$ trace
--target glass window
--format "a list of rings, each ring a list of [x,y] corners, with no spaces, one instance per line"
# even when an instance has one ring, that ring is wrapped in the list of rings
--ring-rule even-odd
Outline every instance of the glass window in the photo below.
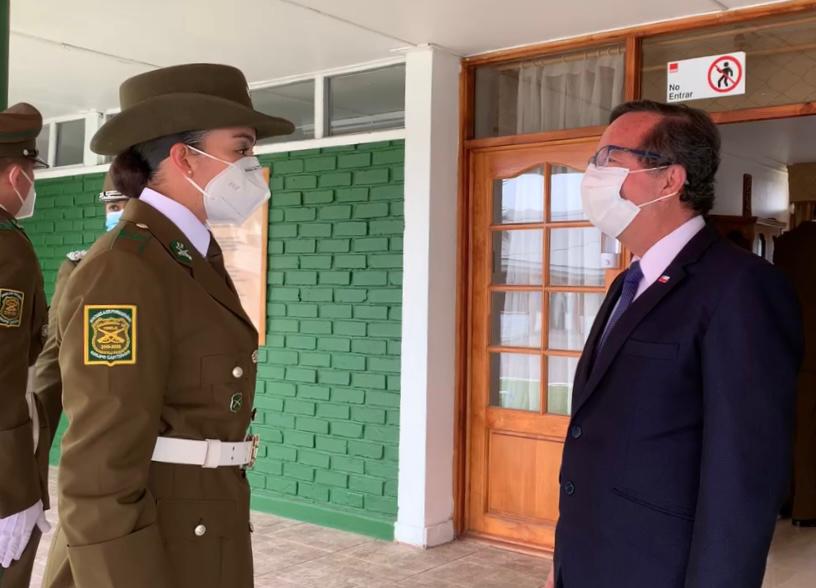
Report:
[[[263,140],[258,143],[263,144],[315,138],[315,122],[314,118],[315,106],[315,83],[313,79],[274,87],[255,89],[250,92],[254,107],[263,113],[284,118],[292,122],[295,126],[295,132],[289,135],[278,136]]]
[[[491,405],[502,408],[538,412],[540,409],[541,355],[526,355],[514,353],[499,353],[491,355],[491,379],[490,383]]]
[[[587,220],[583,209],[580,186],[585,172],[567,167],[553,165],[550,180],[550,218],[551,222],[582,221]]]
[[[544,222],[544,169],[538,168],[523,173],[513,178],[494,180],[493,197],[493,223],[498,224],[525,223]]]
[[[475,138],[499,136],[549,131],[607,124],[612,109],[623,101],[625,64],[623,47],[618,45],[525,61],[483,66],[475,70]]]
[[[682,32],[644,39],[642,45],[642,97],[665,102],[667,98],[667,69],[669,62],[740,51],[746,52],[746,93],[742,95],[690,101],[690,105],[712,112],[790,104],[812,101],[816,93],[816,13],[789,15]]]
[[[537,285],[542,283],[543,238],[544,230],[515,230],[513,231],[497,231],[493,233],[493,284],[521,285]]]
[[[50,164],[48,160],[49,154],[49,147],[51,126],[49,123],[45,123],[41,131],[36,140],[36,148],[40,159]]]
[[[65,166],[82,164],[84,160],[85,130],[85,119],[79,119],[57,123],[56,126],[56,143],[55,166]]]
[[[560,357],[550,356],[548,362],[547,413],[567,416],[571,415],[573,384],[579,359],[571,357]]]
[[[335,76],[327,79],[329,106],[329,131],[331,135],[339,135],[399,128],[404,127],[405,110],[405,64]]]
[[[550,317],[549,324],[548,345],[549,349],[581,351],[587,339],[596,316],[604,299],[604,294],[569,292],[552,292],[549,298],[549,311]]]
[[[492,344],[501,346],[539,348],[541,344],[542,312],[542,294],[538,292],[506,292],[500,291],[492,293],[492,310],[491,314],[492,332],[491,338]]]
[[[601,232],[595,228],[562,228],[550,230],[550,284],[554,286],[580,286],[603,287],[605,283],[605,271],[602,264],[601,250],[602,236]]]

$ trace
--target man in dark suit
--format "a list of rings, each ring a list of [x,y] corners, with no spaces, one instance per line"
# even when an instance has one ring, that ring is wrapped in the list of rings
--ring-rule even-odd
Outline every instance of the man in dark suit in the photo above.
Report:
[[[775,245],[774,263],[789,276],[797,292],[802,308],[805,339],[805,353],[799,376],[796,412],[796,430],[794,444],[793,488],[791,505],[792,521],[795,526],[816,527],[816,254],[816,221],[806,221],[778,239]]]
[[[588,218],[605,233],[619,239],[635,256],[631,266],[613,284],[595,322],[576,372],[571,423],[564,448],[554,570],[556,585],[571,588],[760,588],[776,518],[788,489],[796,377],[803,347],[797,299],[786,278],[767,262],[722,240],[704,221],[714,202],[714,180],[719,162],[720,134],[706,113],[688,107],[642,101],[616,107],[582,183],[582,199]]]

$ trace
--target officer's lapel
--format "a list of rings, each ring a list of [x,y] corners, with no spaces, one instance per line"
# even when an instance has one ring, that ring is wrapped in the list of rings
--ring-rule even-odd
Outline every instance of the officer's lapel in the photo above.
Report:
[[[230,288],[227,282],[192,245],[180,229],[169,219],[153,207],[136,199],[132,199],[128,204],[123,215],[123,220],[134,223],[138,226],[149,231],[165,248],[174,260],[189,271],[194,279],[207,291],[210,296],[254,329],[254,325],[246,313],[236,292]]]
[[[194,278],[207,290],[210,295],[254,329],[254,325],[246,313],[237,294],[229,285],[226,278],[217,272],[207,260],[194,251],[192,263],[192,270]]]
[[[629,307],[609,333],[605,344],[597,351],[597,355],[588,370],[586,385],[582,386],[574,398],[572,414],[576,414],[598,386],[634,330],[658,304],[672,292],[687,276],[686,267],[699,259],[702,255],[718,238],[716,230],[707,226],[696,235],[668,267],[661,278],[653,284]],[[593,345],[596,347],[606,321],[600,325],[596,324],[593,328],[595,339]],[[681,316],[676,320],[682,320]]]

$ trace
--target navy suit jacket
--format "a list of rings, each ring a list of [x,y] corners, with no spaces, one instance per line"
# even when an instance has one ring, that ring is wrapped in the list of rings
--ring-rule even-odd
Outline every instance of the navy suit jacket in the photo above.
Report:
[[[691,240],[665,272],[668,279],[659,280],[634,301],[611,331],[603,348],[595,349],[620,293],[623,275],[616,280],[598,314],[575,376],[572,417],[564,449],[560,481],[560,518],[556,532],[555,574],[565,588],[760,588],[776,519],[789,487],[795,387],[802,350],[800,312],[794,292],[783,274],[765,261],[726,242],[708,225]]]

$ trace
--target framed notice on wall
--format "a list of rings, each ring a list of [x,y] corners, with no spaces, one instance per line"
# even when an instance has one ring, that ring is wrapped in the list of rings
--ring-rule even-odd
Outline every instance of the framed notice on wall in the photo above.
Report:
[[[266,295],[267,271],[268,202],[256,210],[242,226],[211,226],[212,233],[223,250],[225,266],[235,285],[242,303],[243,307],[257,329],[259,334],[259,345],[265,345]],[[264,167],[265,178],[268,184],[270,169]]]

